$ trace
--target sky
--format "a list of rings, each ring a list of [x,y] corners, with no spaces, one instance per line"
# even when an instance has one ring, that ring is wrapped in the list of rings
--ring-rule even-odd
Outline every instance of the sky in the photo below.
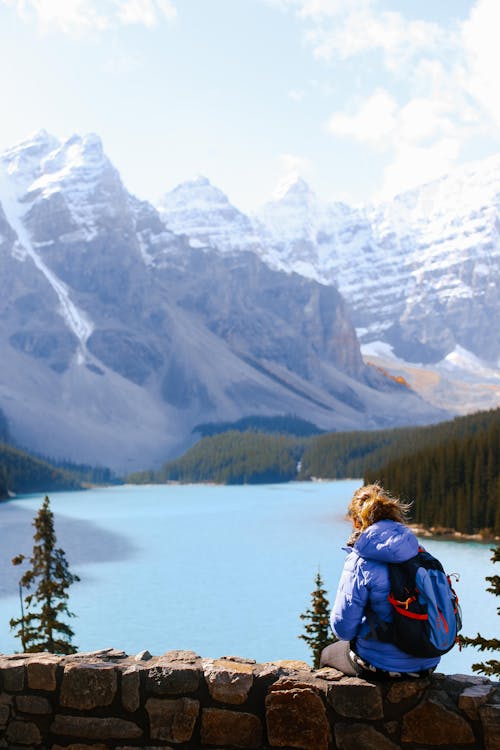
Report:
[[[61,139],[93,132],[101,137],[105,150],[131,192],[154,203],[167,191],[199,174],[207,176],[241,211],[254,211],[297,176],[302,176],[321,198],[354,204],[380,200],[435,178],[456,166],[500,152],[500,87],[499,0],[190,0],[0,0],[0,89],[2,93],[0,152],[42,128]]]

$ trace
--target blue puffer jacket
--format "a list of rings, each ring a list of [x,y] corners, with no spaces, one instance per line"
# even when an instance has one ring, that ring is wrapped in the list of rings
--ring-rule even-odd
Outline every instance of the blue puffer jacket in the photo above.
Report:
[[[365,529],[346,558],[331,616],[331,625],[334,632],[340,639],[350,641],[356,638],[356,652],[364,659],[374,666],[387,671],[411,672],[434,668],[439,662],[439,657],[425,658],[415,657],[405,653],[392,644],[382,642],[370,637],[371,629],[365,615],[367,604],[372,609],[378,619],[388,622],[392,620],[392,607],[388,601],[389,581],[388,562],[402,562],[417,554],[419,545],[417,539],[411,530],[402,524],[389,520],[381,520]]]

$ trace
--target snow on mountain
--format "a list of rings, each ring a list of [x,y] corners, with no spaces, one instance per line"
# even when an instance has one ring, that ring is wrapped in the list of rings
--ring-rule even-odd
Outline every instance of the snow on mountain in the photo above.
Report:
[[[37,427],[40,414],[55,426],[49,449],[56,456],[67,446],[69,455],[93,462],[108,455],[115,466],[132,468],[165,458],[194,440],[191,431],[198,422],[236,419],[249,414],[295,413],[327,429],[354,429],[428,422],[444,417],[443,408],[456,412],[500,404],[499,252],[500,157],[469,166],[382,204],[356,208],[320,200],[302,178],[289,181],[253,216],[244,215],[205,176],[186,182],[164,196],[157,208],[129,194],[95,134],[59,141],[42,131],[0,155],[0,349],[4,364],[0,378],[0,401],[18,438],[42,451],[46,434]],[[403,376],[425,401],[381,373]]]
[[[438,363],[458,346],[497,367],[500,356],[500,326],[492,330],[489,322],[500,316],[500,217],[500,155],[460,168],[442,178],[400,195],[390,202],[356,208],[321,201],[300,177],[282,186],[278,194],[248,219],[231,206],[238,218],[214,211],[214,206],[228,206],[227,198],[210,185],[211,200],[200,201],[199,187],[186,184],[166,196],[173,228],[221,249],[244,249],[256,251],[270,267],[301,275],[338,288],[348,302],[361,342],[385,340],[403,360]]]
[[[249,218],[232,205],[226,195],[220,190],[212,185],[206,177],[199,176],[191,180],[184,182],[159,200],[157,208],[168,229],[178,234],[185,234],[189,236],[194,247],[211,246],[224,251],[230,251],[241,246],[246,248],[255,246],[260,241]]]
[[[101,142],[98,136],[91,134],[84,137],[73,136],[48,155],[41,163],[42,173],[29,187],[28,197],[47,199],[64,191],[65,201],[73,221],[78,225],[81,239],[86,241],[95,235],[97,218],[94,201],[89,200],[98,188],[105,172],[114,170],[108,160],[104,155]],[[103,199],[99,208],[103,209],[107,206]]]
[[[288,240],[315,240],[317,228],[321,223],[322,217],[322,207],[316,195],[302,178],[298,177],[289,182],[282,183],[275,193],[272,201],[264,205],[259,213],[258,217],[268,232],[270,237],[277,243],[284,243]]]
[[[14,439],[38,451],[92,463],[102,461],[122,471],[156,464],[193,443],[193,427],[204,421],[233,421],[248,415],[296,414],[328,429],[353,429],[435,421],[447,415],[364,364],[347,306],[335,287],[291,271],[281,259],[282,270],[263,260],[267,251],[279,259],[279,246],[262,224],[241,213],[206,178],[198,178],[167,195],[162,202],[162,217],[151,204],[136,199],[126,190],[115,167],[108,160],[97,135],[75,136],[60,142],[42,131],[0,156],[0,350],[0,407],[8,417]],[[304,184],[290,185],[283,197],[297,213],[304,202],[311,208],[316,200]]]
[[[324,273],[322,258],[323,254],[322,237],[324,227],[342,221],[349,209],[341,203],[329,205],[320,201],[314,192],[302,178],[298,177],[291,181],[283,183],[276,192],[272,200],[263,206],[252,218],[261,237],[261,255],[270,266],[288,271],[292,270],[306,277],[315,279],[321,283],[329,283],[329,278]]]
[[[303,179],[295,178],[282,184],[273,199],[247,219],[238,211],[238,222],[220,212],[214,221],[213,205],[228,206],[227,197],[211,186],[216,201],[203,203],[188,184],[168,195],[176,220],[171,228],[225,251],[237,249],[255,251],[272,269],[296,273],[325,285],[335,285],[347,301],[364,352],[370,343],[379,348],[378,364],[390,371],[391,365],[419,370],[427,375],[410,379],[416,388],[431,381],[430,371],[438,380],[437,395],[427,388],[420,392],[432,402],[462,412],[500,404],[500,393],[495,383],[500,363],[500,183],[500,155],[455,169],[441,178],[404,193],[384,203],[355,207],[322,201]]]
[[[93,325],[89,317],[73,303],[67,286],[45,262],[37,246],[41,244],[34,242],[25,224],[26,215],[30,207],[30,196],[40,192],[40,185],[45,179],[44,166],[52,164],[59,153],[59,142],[44,131],[40,131],[30,139],[3,153],[0,157],[0,202],[6,219],[18,238],[13,247],[13,254],[20,259],[29,257],[47,280],[54,291],[59,301],[60,312],[68,327],[74,334],[80,343],[81,353],[85,351],[86,343],[93,330]]]

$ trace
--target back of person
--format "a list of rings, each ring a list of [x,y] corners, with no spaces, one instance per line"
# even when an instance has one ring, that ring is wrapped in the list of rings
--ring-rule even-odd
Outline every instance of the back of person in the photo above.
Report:
[[[427,674],[439,664],[439,657],[424,658],[413,656],[401,650],[395,644],[377,639],[377,624],[392,622],[392,607],[388,599],[390,588],[388,563],[404,562],[417,554],[419,546],[417,538],[404,522],[409,506],[392,497],[377,483],[362,488],[356,492],[349,507],[354,526],[353,536],[348,543],[351,547],[345,562],[330,620],[333,632],[341,640],[324,650],[321,660],[322,666],[333,666],[348,674],[359,674],[367,672],[384,676],[407,675],[418,676]]]

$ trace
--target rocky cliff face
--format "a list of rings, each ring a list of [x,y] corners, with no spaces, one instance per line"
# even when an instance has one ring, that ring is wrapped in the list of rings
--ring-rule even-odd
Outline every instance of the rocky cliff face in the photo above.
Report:
[[[395,354],[406,361],[436,363],[460,346],[497,368],[500,355],[500,333],[491,331],[489,323],[499,316],[500,196],[500,156],[460,169],[441,179],[399,196],[389,203],[352,209],[343,204],[321,202],[301,178],[292,183],[272,202],[265,205],[252,219],[253,233],[247,226],[242,233],[233,221],[225,223],[225,246],[243,249],[253,247],[271,267],[293,271],[326,284],[336,285],[346,301],[362,342],[382,341],[393,347]],[[205,191],[203,202],[199,196],[200,187],[197,194],[196,235],[215,242],[222,232],[222,222],[214,223],[210,192]],[[190,191],[188,185],[176,190],[184,196],[182,218],[186,227],[190,226]],[[170,211],[163,216],[174,225],[180,216],[172,200],[166,195],[162,205],[170,205]]]
[[[442,415],[408,391],[365,366],[346,304],[335,287],[286,269],[272,266],[258,253],[232,247],[227,239],[235,229],[252,245],[253,225],[206,182],[195,183],[195,190],[207,191],[219,207],[211,212],[211,227],[219,226],[215,240],[209,231],[197,231],[201,219],[179,215],[167,225],[154,207],[129,195],[96,136],[74,137],[61,144],[44,132],[4,153],[0,160],[0,301],[2,369],[0,376],[0,406],[9,418],[13,437],[26,447],[54,456],[108,464],[121,471],[155,464],[193,443],[192,427],[199,422],[237,419],[248,414],[296,414],[330,430],[431,421]],[[181,211],[185,198],[176,195],[177,205]]]
[[[295,273],[329,286],[336,286],[346,301],[365,359],[395,376],[403,376],[417,392],[434,405],[464,414],[500,404],[500,335],[495,324],[499,317],[500,193],[500,156],[459,169],[440,179],[378,205],[351,208],[343,204],[322,202],[301,178],[284,186],[274,200],[262,207],[240,233],[238,226],[244,219],[226,221],[212,209],[212,190],[198,182],[195,227],[191,220],[189,183],[177,188],[176,195],[183,194],[182,214],[168,194],[162,202],[170,207],[163,219],[174,226],[180,219],[193,235],[226,251],[249,250],[258,254],[270,268]]]

